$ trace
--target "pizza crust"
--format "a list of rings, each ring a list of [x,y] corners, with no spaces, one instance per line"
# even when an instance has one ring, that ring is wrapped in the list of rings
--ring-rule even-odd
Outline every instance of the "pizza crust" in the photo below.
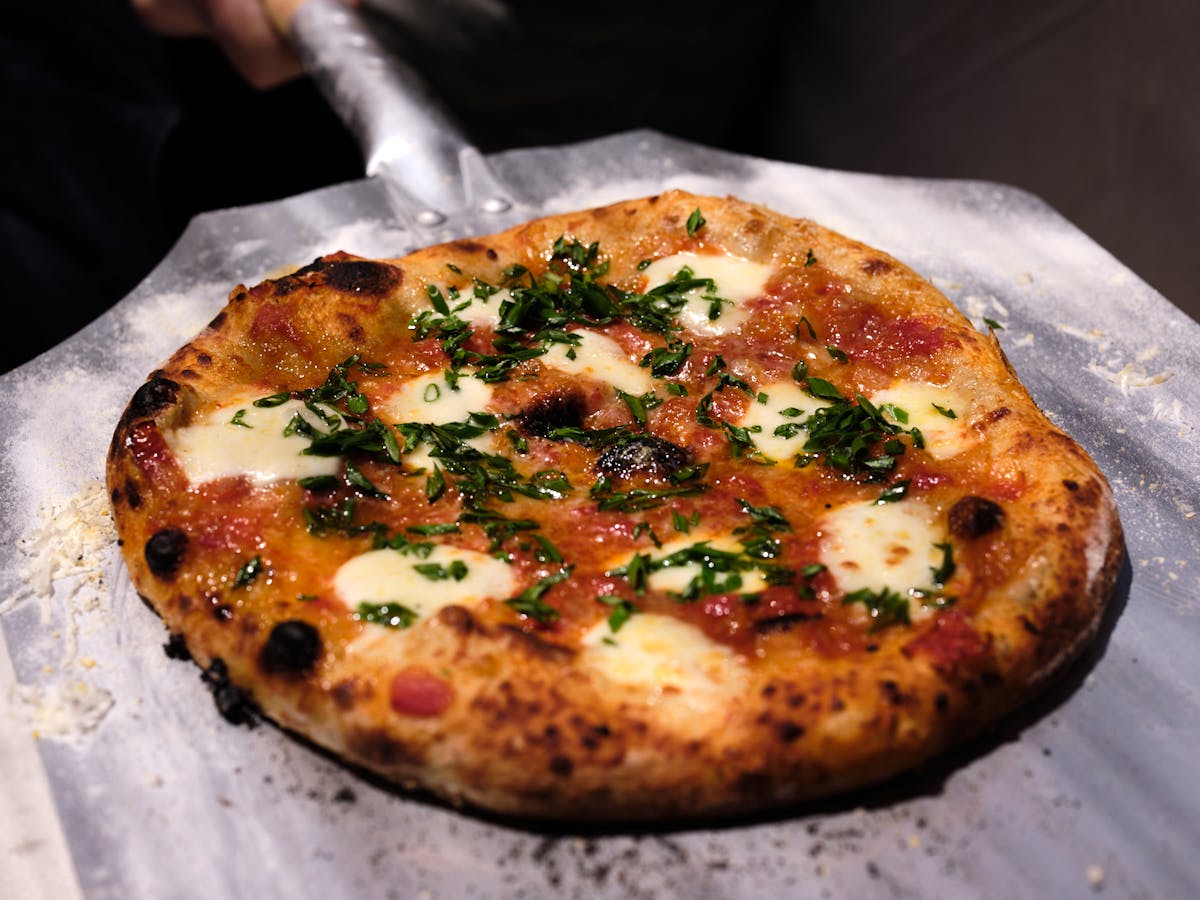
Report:
[[[539,220],[500,234],[427,248],[402,259],[371,261],[336,253],[283,278],[233,290],[226,309],[139,388],[116,429],[108,460],[108,489],[132,582],[203,668],[218,664],[269,718],[393,782],[501,813],[583,821],[710,816],[780,807],[895,776],[987,727],[1035,692],[1092,638],[1113,587],[1123,549],[1111,491],[1089,456],[1038,411],[992,336],[979,334],[935,288],[891,257],[818,226],[741,201],[672,193]],[[770,265],[772,306],[757,307],[753,322],[719,347],[744,347],[752,364],[724,357],[732,372],[788,371],[803,345],[816,372],[847,377],[846,389],[866,394],[915,380],[969,400],[960,428],[964,450],[911,476],[931,508],[960,558],[963,601],[932,612],[913,602],[912,624],[873,629],[833,586],[822,589],[821,623],[788,616],[754,620],[754,635],[705,636],[718,626],[662,603],[634,614],[620,650],[586,636],[611,610],[594,602],[594,582],[556,584],[546,596],[565,611],[552,630],[493,599],[481,605],[449,603],[408,629],[389,629],[358,620],[330,597],[335,572],[366,540],[309,534],[300,513],[314,499],[292,479],[250,488],[238,478],[191,485],[164,438],[216,407],[240,408],[244,398],[314,387],[347,358],[404,360],[410,378],[446,365],[437,343],[412,341],[412,318],[431,307],[426,285],[501,283],[513,263],[544,273],[557,238],[598,243],[610,266],[606,281],[639,291],[639,262],[695,248]],[[793,492],[828,490],[837,503],[868,503],[879,489],[822,470],[746,463],[744,474],[720,467],[722,477],[763,493],[749,503],[779,502],[820,541],[824,511],[796,507]],[[577,389],[595,422],[618,420],[624,407],[599,409],[601,387],[544,369],[536,388],[558,397]],[[598,515],[585,494],[554,508],[563,535],[593,527]],[[563,443],[559,460],[573,478],[594,470],[595,454]],[[650,422],[664,440],[697,430],[687,416],[669,420],[665,403]],[[845,370],[817,351],[833,338],[855,349]],[[796,333],[745,335],[772,315],[796,322]],[[382,406],[406,376],[389,381],[363,376]],[[503,386],[525,405],[513,428],[531,428],[526,385]],[[240,569],[256,552],[266,573],[239,586]],[[799,316],[822,325],[822,341],[803,340]],[[627,349],[662,341],[612,330]],[[548,567],[526,561],[523,586],[545,576]],[[726,452],[706,431],[694,454]],[[706,221],[693,236],[686,226],[696,208]],[[748,403],[731,390],[718,403]],[[226,510],[217,523],[203,509]]]

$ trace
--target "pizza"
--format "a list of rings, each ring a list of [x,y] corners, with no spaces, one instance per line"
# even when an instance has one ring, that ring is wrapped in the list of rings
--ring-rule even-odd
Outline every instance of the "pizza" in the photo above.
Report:
[[[132,584],[167,624],[174,649],[195,658],[231,718],[241,698],[278,724],[401,786],[501,814],[575,820],[686,819],[776,808],[889,778],[982,731],[1036,691],[1093,636],[1113,587],[1123,541],[1109,486],[1088,455],[1039,411],[1008,363],[993,332],[980,333],[934,287],[892,257],[814,224],[741,201],[671,191],[378,260],[334,253],[283,277],[233,289],[225,309],[135,392],[116,429],[106,469],[114,514]]]

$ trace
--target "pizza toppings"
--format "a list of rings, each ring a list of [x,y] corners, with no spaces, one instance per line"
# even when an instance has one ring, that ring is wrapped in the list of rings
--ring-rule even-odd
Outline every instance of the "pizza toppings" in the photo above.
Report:
[[[1030,529],[1031,517],[1061,508],[1063,488],[1086,484],[1095,501],[1066,514],[1112,515],[1085,457],[1041,452],[1063,437],[1040,418],[993,347],[904,266],[816,227],[738,203],[670,195],[426,250],[387,264],[338,254],[274,282],[235,291],[225,312],[137,392],[111,446],[110,489],[137,584],[228,691],[232,672],[273,717],[388,775],[510,811],[636,815],[652,809],[713,811],[856,784],[895,771],[888,750],[902,740],[902,765],[945,744],[952,728],[988,719],[1008,701],[995,667],[1038,667],[1025,642],[1042,641],[1036,659],[1061,658],[1102,601],[1091,586],[1087,607],[1070,593],[1115,565],[1110,547],[1100,565],[1083,529]],[[1022,589],[1021,615],[994,614]],[[1060,588],[1024,587],[1058,571]],[[1046,537],[1077,549],[1055,556]]]

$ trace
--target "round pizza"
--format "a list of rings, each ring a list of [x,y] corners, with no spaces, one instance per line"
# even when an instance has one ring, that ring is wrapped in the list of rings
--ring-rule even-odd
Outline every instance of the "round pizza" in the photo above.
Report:
[[[691,817],[773,808],[890,777],[979,732],[1034,692],[1094,634],[1114,582],[1123,542],[1110,490],[1090,457],[1036,408],[990,333],[979,333],[935,288],[893,258],[814,224],[736,200],[671,193],[538,220],[490,237],[460,240],[384,261],[334,253],[281,278],[234,290],[224,310],[135,393],[111,442],[107,482],[131,580],[210,680],[227,715],[240,696],[277,723],[398,784],[501,813],[579,820]]]

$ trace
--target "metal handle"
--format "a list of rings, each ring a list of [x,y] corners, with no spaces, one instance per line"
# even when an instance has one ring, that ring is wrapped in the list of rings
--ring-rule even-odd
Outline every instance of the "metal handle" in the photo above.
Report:
[[[308,0],[291,16],[290,34],[302,63],[328,101],[354,135],[365,155],[367,174],[384,180],[398,213],[427,228],[438,225],[450,215],[476,206],[489,213],[503,212],[512,205],[511,196],[448,115],[420,75],[383,46],[363,14],[335,0]]]

